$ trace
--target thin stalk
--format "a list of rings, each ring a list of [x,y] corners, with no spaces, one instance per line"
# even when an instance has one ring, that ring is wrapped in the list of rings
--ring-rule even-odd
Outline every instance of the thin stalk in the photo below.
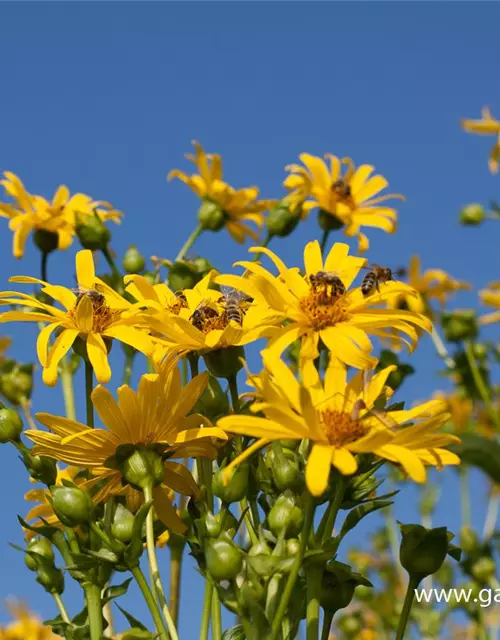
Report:
[[[273,236],[273,235],[268,232],[267,233],[263,242],[259,245],[260,247],[267,248],[268,245]],[[262,253],[263,252],[259,251],[254,254],[254,258],[253,261],[255,262],[259,260]]]
[[[328,640],[330,636],[330,631],[333,619],[333,613],[325,611],[322,631],[321,638],[321,640]]]
[[[286,613],[289,602],[300,570],[306,549],[314,518],[315,508],[314,498],[309,494],[307,496],[307,502],[305,510],[305,519],[300,538],[300,543],[299,550],[292,568],[288,576],[275,618],[272,622],[272,629],[271,640],[277,640],[281,629],[281,623]]]
[[[212,636],[213,640],[221,640],[222,636],[222,627],[221,610],[221,606],[219,596],[215,586],[213,586],[212,605]]]
[[[460,466],[458,472],[459,472],[460,486],[460,494],[461,514],[462,526],[470,527],[471,521],[471,507],[468,468]]]
[[[482,377],[473,352],[472,342],[466,340],[465,345],[465,353],[476,387],[485,405],[491,421],[496,427],[500,427],[500,420],[493,404],[490,392],[485,382]]]
[[[399,561],[399,547],[398,543],[396,523],[391,506],[388,506],[383,510],[386,527],[392,558],[401,582],[403,585],[404,579],[404,572]]]
[[[410,576],[403,606],[400,617],[395,640],[403,640],[415,594],[415,590],[419,584],[419,580],[411,576]]]
[[[199,356],[196,354],[191,354],[187,357],[189,362],[191,379],[192,379],[198,375],[199,371]]]
[[[48,282],[47,273],[47,265],[49,253],[42,251],[41,252],[41,280],[45,282]]]
[[[160,575],[156,554],[156,549],[154,535],[154,530],[153,509],[150,509],[147,516],[146,523],[146,536],[147,550],[154,596],[160,604],[167,625],[168,631],[172,640],[179,640],[176,628],[172,619],[163,588]],[[146,502],[150,502],[153,497],[152,486],[144,487],[144,498]]]
[[[121,284],[121,274],[116,265],[114,260],[108,247],[106,247],[101,250],[103,255],[111,269],[113,276],[118,284]]]
[[[323,233],[320,245],[322,255],[324,255],[326,247],[326,246],[330,232],[329,230],[324,230]]]
[[[133,371],[133,364],[135,356],[135,352],[131,353],[127,350],[125,358],[124,370],[122,380],[122,385],[130,385],[131,380]]]
[[[85,379],[86,401],[86,415],[87,425],[92,428],[94,427],[94,410],[92,401],[91,396],[93,388],[93,370],[92,365],[89,360],[85,359]]]
[[[431,338],[435,347],[437,353],[442,359],[449,370],[455,369],[455,363],[449,354],[443,341],[436,328],[434,323],[432,327]]]
[[[233,411],[236,415],[240,410],[240,403],[239,399],[237,381],[237,377],[234,373],[233,375],[227,378],[230,392]]]
[[[306,636],[307,640],[318,640],[319,632],[319,625],[320,605],[319,598],[321,586],[321,582],[323,566],[313,565],[307,571],[307,598],[306,621]]]
[[[183,259],[194,244],[197,239],[203,230],[202,226],[198,225],[193,231],[186,241],[182,248],[180,250],[175,259],[175,262],[179,261]]]
[[[143,573],[138,565],[130,570],[139,587],[152,616],[157,632],[159,633],[162,640],[166,640],[168,637],[168,633],[161,615],[159,608]]]
[[[176,547],[170,547],[171,554],[170,573],[170,588],[169,601],[172,618],[177,628],[179,616],[181,580],[184,545]]]
[[[73,376],[70,369],[68,356],[64,356],[61,361],[61,370],[60,374],[65,408],[66,417],[71,420],[76,420],[75,399],[73,381]]]
[[[103,624],[101,600],[101,590],[98,584],[87,583],[83,585],[86,597],[87,607],[90,629],[90,640],[102,640],[103,630]]]
[[[329,506],[327,510],[328,513],[323,530],[321,530],[321,522],[317,532],[318,540],[324,543],[332,537],[336,521],[345,492],[346,484],[343,476],[340,476],[333,502]],[[322,538],[319,538],[320,534]]]
[[[27,398],[23,398],[20,404],[27,422],[31,430],[37,430],[36,424],[32,417],[30,407],[31,409],[31,402]]]
[[[251,514],[251,508],[246,497],[240,501],[240,506],[243,514],[243,518],[246,525],[247,529],[252,545],[256,544],[260,541],[257,534],[258,520],[255,523]]]
[[[483,531],[483,539],[487,539],[491,537],[495,530],[498,517],[499,507],[499,495],[495,493],[492,485],[490,492],[488,503],[487,511],[484,524]]]
[[[212,585],[207,578],[205,585],[205,592],[204,601],[201,624],[200,629],[200,633],[199,640],[208,640],[209,629],[211,616],[213,591]]]
[[[61,617],[63,621],[69,624],[71,624],[71,620],[60,594],[56,593],[53,593],[52,595],[60,613]]]

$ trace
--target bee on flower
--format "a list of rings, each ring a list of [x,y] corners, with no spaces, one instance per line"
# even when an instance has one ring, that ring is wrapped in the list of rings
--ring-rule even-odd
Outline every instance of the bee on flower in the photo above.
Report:
[[[462,119],[461,122],[462,127],[466,132],[479,135],[490,135],[495,136],[495,143],[491,149],[488,161],[488,165],[491,173],[497,173],[499,168],[500,150],[500,122],[493,117],[488,107],[484,107],[481,112],[481,119]]]

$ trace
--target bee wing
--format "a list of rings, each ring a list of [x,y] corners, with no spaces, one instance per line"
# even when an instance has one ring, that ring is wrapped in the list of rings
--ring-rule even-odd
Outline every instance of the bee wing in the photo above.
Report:
[[[220,285],[221,292],[226,299],[229,298],[233,299],[236,302],[241,302],[250,300],[250,297],[246,294],[238,290],[226,285]]]

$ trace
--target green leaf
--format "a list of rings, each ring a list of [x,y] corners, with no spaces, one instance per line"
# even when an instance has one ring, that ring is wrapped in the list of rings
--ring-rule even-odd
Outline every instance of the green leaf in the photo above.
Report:
[[[450,544],[448,544],[448,548],[447,553],[454,559],[458,562],[460,562],[462,553],[462,549],[456,545]]]
[[[46,525],[35,526],[28,524],[19,514],[17,517],[22,527],[45,537],[51,540],[53,535],[59,531],[59,528],[53,527]],[[44,522],[42,518],[42,522]]]
[[[103,596],[103,600],[107,602],[111,600],[119,597],[126,594],[129,586],[133,578],[129,578],[122,583],[118,585],[113,585],[105,589]]]
[[[483,437],[477,434],[469,433],[465,433],[460,436],[461,440],[460,444],[453,446],[453,450],[461,459],[463,463],[480,468],[494,483],[500,483],[500,444],[495,440]]]
[[[378,510],[390,506],[394,502],[390,501],[374,500],[374,502],[362,504],[350,511],[345,520],[339,535],[341,539],[360,522],[367,515]]]
[[[115,603],[118,608],[121,612],[126,618],[130,625],[132,629],[136,628],[147,631],[147,628],[131,614],[116,603]]]
[[[235,625],[224,632],[222,636],[221,640],[247,640],[242,625]]]
[[[120,636],[121,640],[152,640],[161,636],[158,634],[154,634],[148,631],[143,629],[138,628],[136,629],[131,629],[125,632]]]

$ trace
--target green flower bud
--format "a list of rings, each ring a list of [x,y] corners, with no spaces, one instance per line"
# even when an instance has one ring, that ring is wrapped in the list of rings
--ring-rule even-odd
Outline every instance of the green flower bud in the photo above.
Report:
[[[261,602],[263,601],[266,592],[263,586],[257,582],[253,582],[245,580],[238,591],[238,600],[245,609],[250,610]]]
[[[461,224],[467,226],[475,226],[480,225],[483,221],[485,217],[485,211],[482,205],[477,203],[472,203],[462,208],[459,219]]]
[[[241,571],[243,563],[242,555],[239,549],[230,538],[222,538],[224,539],[213,540],[208,543],[206,554],[206,566],[209,573],[216,581],[229,580],[235,577]]]
[[[399,524],[402,535],[402,539],[400,549],[400,562],[413,579],[420,581],[427,576],[436,573],[442,565],[447,555],[450,537],[447,531],[446,527],[431,529],[427,529],[420,525],[415,525],[409,524],[407,525]]]
[[[191,289],[201,280],[201,276],[189,262],[185,261],[178,261],[173,263],[169,269],[168,280],[168,284],[172,291],[181,291],[184,289]]]
[[[277,488],[282,492],[289,489],[298,494],[303,489],[305,482],[303,470],[301,469],[300,458],[296,453],[287,449],[282,449],[280,443],[273,443],[273,448],[268,455],[270,457],[272,477]]]
[[[55,460],[44,456],[32,455],[27,450],[23,452],[23,461],[30,475],[35,481],[40,482],[48,486],[52,485],[56,482],[57,474],[57,466]]]
[[[197,273],[198,273],[203,277],[209,273],[213,269],[213,265],[207,258],[201,257],[196,257],[191,260],[190,263]]]
[[[213,494],[221,499],[223,503],[230,504],[242,500],[246,495],[248,486],[249,474],[249,464],[243,463],[234,468],[226,484],[223,477],[224,469],[219,469],[213,477],[212,484]]]
[[[204,199],[198,211],[198,220],[203,229],[209,230],[215,232],[221,230],[225,224],[226,220],[226,215],[220,205],[212,201]]]
[[[37,569],[37,582],[44,587],[47,592],[61,594],[64,590],[64,576],[62,571],[55,567],[51,567],[49,564],[45,564]]]
[[[341,229],[345,224],[336,216],[322,209],[318,210],[318,224],[320,228],[324,231],[333,231]]]
[[[0,443],[6,443],[10,441],[19,441],[23,428],[23,423],[16,410],[1,405],[0,412]]]
[[[106,249],[111,238],[111,233],[109,229],[97,214],[90,216],[85,216],[80,219],[77,213],[75,230],[83,248],[92,250],[93,251]]]
[[[338,625],[340,630],[350,638],[354,638],[359,637],[363,629],[363,625],[359,615],[353,614],[354,615],[344,616],[339,620]],[[363,587],[365,589],[370,593],[372,598],[371,588]]]
[[[460,530],[459,537],[459,543],[461,548],[465,553],[469,554],[476,550],[478,546],[478,537],[476,532],[471,527],[467,526],[463,526]]]
[[[300,532],[302,528],[304,520],[302,509],[296,505],[294,497],[292,493],[287,491],[286,493],[278,497],[274,505],[268,515],[268,523],[271,531],[277,538],[284,529],[286,537],[296,537]]]
[[[0,393],[10,402],[15,405],[19,405],[23,400],[30,399],[33,386],[33,364],[27,365],[17,365],[9,371],[0,376]]]
[[[119,503],[116,508],[116,509],[111,527],[111,533],[113,537],[121,542],[126,543],[130,542],[132,540],[135,517],[129,510]]]
[[[137,274],[143,271],[146,265],[146,261],[135,245],[130,245],[126,251],[123,258],[122,265],[125,272],[129,274]]]
[[[127,482],[140,490],[150,486],[154,487],[158,486],[163,482],[164,474],[164,467],[162,459],[155,451],[143,446],[137,446],[133,447],[131,453],[129,448],[126,444],[121,450],[117,452],[117,459],[122,473]]]
[[[485,584],[489,584],[491,580],[495,575],[496,571],[495,561],[491,557],[483,556],[476,561],[472,566],[471,571],[473,577],[480,583]]]
[[[373,600],[373,588],[364,585],[360,585],[355,589],[356,598],[363,602],[369,602]]]
[[[204,391],[193,408],[193,412],[202,414],[212,420],[214,420],[221,416],[230,413],[230,405],[227,395],[222,388],[216,377],[209,375],[208,383]]]
[[[262,540],[254,544],[248,551],[248,556],[253,557],[261,555],[271,555],[271,550],[266,542],[263,538]]]
[[[284,450],[286,449],[292,451],[296,451],[298,448],[300,444],[301,440],[297,439],[285,439],[279,441]]]
[[[51,488],[52,498],[52,505],[55,513],[61,522],[65,525],[71,527],[75,527],[79,525],[88,523],[92,514],[93,506],[92,500],[88,493],[82,489],[76,486],[69,487],[67,486],[55,486]]]
[[[236,529],[238,525],[238,521],[232,513],[232,512],[226,509],[224,509],[215,514],[208,512],[205,518],[205,526],[209,537],[217,538],[222,534],[226,532],[231,537],[236,533]]]
[[[320,596],[320,603],[324,610],[334,614],[339,610],[348,606],[353,597],[355,589],[358,585],[363,585],[367,587],[372,587],[371,583],[365,578],[359,574],[352,571],[351,566],[335,561],[331,561],[326,566],[322,576]]]
[[[288,204],[281,202],[277,206],[270,210],[266,220],[266,224],[269,235],[272,236],[286,237],[293,232],[301,218],[301,212],[300,208],[296,211],[292,212]]]
[[[297,555],[299,553],[300,545],[300,541],[296,538],[291,538],[286,541],[286,552],[287,556],[293,557]]]
[[[461,310],[455,310],[451,312],[443,312],[442,317],[442,325],[445,337],[450,342],[460,342],[467,339],[474,339],[478,334],[478,329],[476,319],[476,312],[471,309],[465,309]]]
[[[142,274],[142,275],[149,283],[150,284],[152,285],[156,283],[156,279],[155,274],[149,271],[147,271]]]
[[[33,236],[33,240],[38,249],[43,253],[48,254],[52,252],[58,248],[59,239],[58,234],[48,230],[44,229],[35,229]]]
[[[28,545],[28,550],[39,555],[46,559],[48,563],[53,563],[55,558],[53,548],[51,543],[46,537],[38,537],[32,539]],[[32,571],[36,571],[38,564],[36,559],[29,554],[25,554],[25,563],[28,569]]]
[[[204,356],[205,365],[211,374],[218,378],[228,378],[237,374],[243,366],[243,362],[245,357],[245,352],[243,346],[235,346],[231,347],[222,348],[207,352]]]

